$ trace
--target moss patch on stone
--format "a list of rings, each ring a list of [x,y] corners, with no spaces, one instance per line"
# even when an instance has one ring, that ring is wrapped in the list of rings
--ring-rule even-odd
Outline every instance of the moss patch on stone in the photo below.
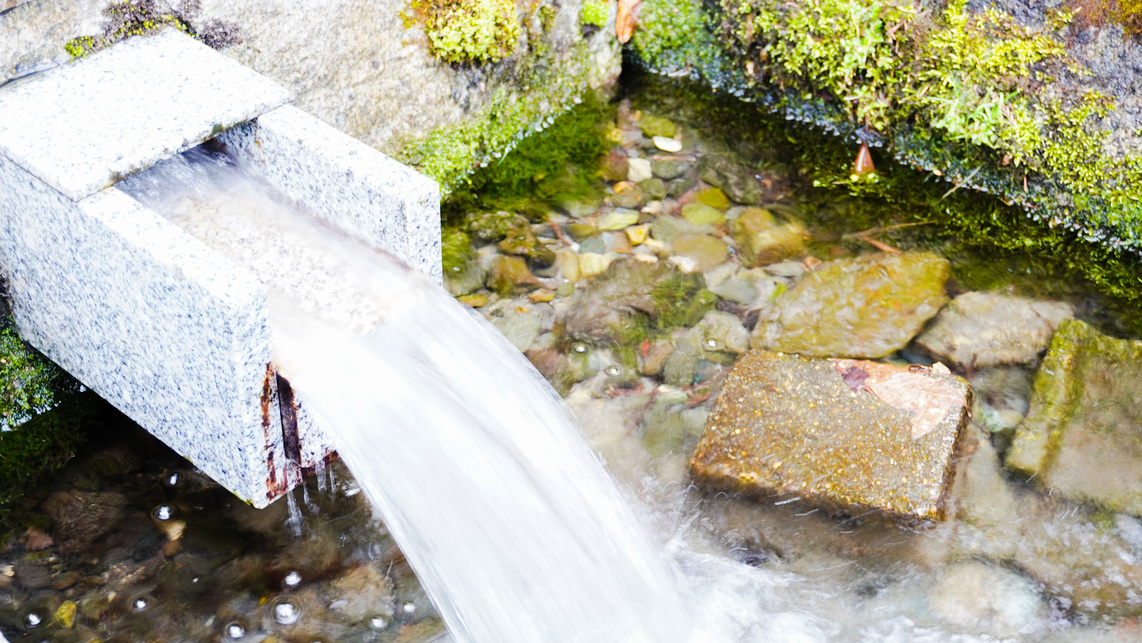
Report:
[[[0,323],[0,534],[14,527],[22,515],[20,508],[22,499],[45,477],[70,459],[83,438],[82,426],[86,415],[79,391],[79,383],[20,339],[9,318],[5,317]]]
[[[954,187],[989,191],[1029,215],[1033,225],[1023,227],[1017,243],[1046,246],[1062,237],[1087,241],[1103,250],[1078,260],[1091,277],[1121,295],[1137,289],[1135,277],[1115,277],[1118,267],[1135,263],[1142,250],[1142,205],[1135,196],[1142,190],[1142,160],[1135,156],[1119,158],[1104,154],[1098,121],[1112,106],[1106,97],[1091,93],[1066,102],[1038,97],[1055,76],[1073,68],[1054,32],[1071,18],[1058,12],[1042,30],[1028,29],[998,11],[970,12],[962,1],[917,6],[888,0],[822,0],[793,4],[764,0],[726,0],[701,6],[667,0],[645,0],[642,18],[645,29],[636,34],[632,50],[647,67],[659,72],[702,77],[718,89],[754,100],[789,118],[815,123],[833,134],[885,148],[899,161],[944,176]],[[969,228],[979,219],[965,218],[960,227]],[[865,185],[852,185],[854,194],[866,193]]]
[[[413,7],[417,14],[422,18],[430,49],[437,58],[448,62],[480,64],[502,60],[513,53],[516,49],[521,31],[517,8],[514,0],[414,0]]]
[[[153,34],[167,27],[173,27],[198,39],[214,49],[240,41],[239,28],[235,25],[216,21],[203,25],[197,30],[190,24],[200,9],[198,0],[176,3],[176,7],[169,12],[160,10],[153,0],[139,0],[134,2],[120,2],[111,4],[102,11],[110,20],[103,33],[93,36],[79,36],[65,44],[65,50],[74,58],[80,58],[110,46],[129,37]]]

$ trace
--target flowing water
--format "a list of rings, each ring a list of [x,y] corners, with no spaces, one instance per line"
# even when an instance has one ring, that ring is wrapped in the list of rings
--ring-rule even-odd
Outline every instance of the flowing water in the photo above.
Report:
[[[759,500],[702,492],[692,486],[686,466],[733,356],[695,343],[688,384],[669,384],[666,374],[632,376],[616,345],[560,339],[553,320],[595,276],[566,283],[558,269],[538,267],[530,292],[494,294],[483,279],[464,295],[504,336],[393,261],[343,241],[262,189],[219,150],[198,150],[125,182],[134,194],[268,284],[277,364],[336,437],[342,459],[266,510],[253,511],[145,435],[130,443],[95,439],[43,492],[116,525],[113,531],[72,534],[52,524],[56,545],[38,543],[34,529],[0,553],[0,631],[36,640],[400,643],[449,639],[488,641],[685,641],[719,643],[766,641],[1136,641],[1142,631],[1142,519],[1059,497],[1004,472],[1001,456],[1013,428],[1028,410],[1034,364],[973,369],[977,421],[964,430],[973,446],[960,455],[948,521],[921,526],[826,513],[788,495]],[[661,96],[649,91],[600,115],[612,152],[691,168],[662,182],[670,195],[641,205],[640,224],[651,223],[650,238],[638,245],[621,229],[570,239],[571,225],[603,220],[634,192],[629,181],[613,177],[590,186],[597,196],[543,209],[527,225],[546,245],[585,263],[602,255],[646,252],[651,241],[661,241],[656,260],[675,261],[683,244],[669,241],[670,226],[686,225],[667,205],[707,188],[697,171],[716,157],[758,169],[768,208],[804,217],[814,242],[805,255],[826,259],[871,251],[856,232],[893,222],[899,206],[816,189],[806,167],[848,167],[851,157],[824,164],[781,153],[788,125],[776,124],[777,139],[747,133],[734,118],[702,115],[693,95]],[[705,275],[707,287],[735,296],[728,282],[775,289],[795,288],[805,267],[795,261],[748,271],[733,255]],[[1019,281],[1053,282],[1036,257],[1002,267],[999,281],[982,283],[952,242],[934,249],[953,260],[954,289],[1006,291]],[[669,116],[682,126],[683,152],[664,156],[639,131],[638,112]],[[538,365],[555,355],[566,369],[551,376],[578,422],[572,426],[554,393],[518,355],[523,350]],[[1111,320],[1103,303],[1078,287],[1062,293],[1084,320]],[[501,252],[496,239],[482,239],[469,263],[486,269]],[[718,310],[750,326],[749,308],[723,297]],[[507,174],[509,157],[500,174],[534,189],[534,167]],[[468,209],[474,215],[532,207],[518,203]],[[937,184],[934,197],[944,206],[964,196]],[[728,223],[688,232],[728,239]],[[916,248],[889,225],[880,241]],[[678,354],[694,324],[673,330]],[[119,435],[131,423],[122,420],[101,429]],[[447,620],[448,634],[420,584]]]
[[[221,154],[198,150],[163,164],[130,182],[129,192],[257,274],[269,291],[275,362],[312,413],[319,417],[345,462],[388,526],[457,640],[493,642],[610,641],[661,643],[688,639],[688,608],[678,578],[574,427],[560,399],[502,335],[421,276],[392,259],[355,245],[267,195],[252,177]]]

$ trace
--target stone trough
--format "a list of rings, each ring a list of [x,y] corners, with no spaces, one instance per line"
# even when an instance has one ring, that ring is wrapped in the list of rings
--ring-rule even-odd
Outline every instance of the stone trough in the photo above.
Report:
[[[297,484],[305,472],[333,456],[333,447],[274,368],[265,290],[250,270],[216,252],[129,196],[116,182],[212,138],[260,170],[275,188],[358,240],[388,252],[440,281],[439,189],[434,182],[292,106],[284,88],[177,31],[168,30],[153,37],[130,39],[88,58],[0,87],[0,260],[16,325],[26,340],[226,488],[253,505],[262,508]]]

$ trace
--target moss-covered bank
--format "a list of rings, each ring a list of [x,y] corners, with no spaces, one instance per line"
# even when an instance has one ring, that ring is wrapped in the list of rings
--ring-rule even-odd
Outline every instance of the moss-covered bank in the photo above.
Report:
[[[703,4],[674,0],[646,0],[641,16],[643,28],[630,50],[639,64],[662,74],[691,76],[794,120],[812,123],[850,143],[849,157],[821,170],[856,193],[891,197],[893,181],[851,181],[847,175],[860,141],[873,147],[878,162],[886,156],[944,178],[944,189],[988,191],[1026,214],[1032,225],[1024,225],[1007,210],[1002,214],[960,213],[950,201],[943,210],[970,237],[985,235],[1000,247],[1044,250],[1067,256],[1105,290],[1130,298],[1141,288],[1137,264],[1142,242],[1142,158],[1108,152],[1103,144],[1108,134],[1099,124],[1113,101],[1097,93],[1056,92],[1058,80],[1086,73],[1067,53],[1059,33],[1073,16],[1063,11],[1045,15],[1041,27],[1026,27],[999,10],[972,12],[959,0],[946,4],[884,0],[812,0],[800,4],[768,0],[720,0]]]
[[[8,530],[18,526],[24,514],[21,508],[23,499],[49,474],[67,462],[74,454],[83,437],[82,427],[89,416],[94,394],[81,394],[79,383],[20,339],[8,316],[5,312],[0,318],[0,537]]]

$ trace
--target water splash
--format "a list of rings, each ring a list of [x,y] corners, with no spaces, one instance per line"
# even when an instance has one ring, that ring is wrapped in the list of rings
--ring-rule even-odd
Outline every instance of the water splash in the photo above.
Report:
[[[579,642],[669,643],[689,638],[687,605],[676,574],[624,502],[613,482],[584,442],[555,392],[502,335],[423,277],[387,256],[348,243],[303,215],[264,196],[226,157],[202,151],[163,164],[127,184],[131,193],[196,236],[252,269],[268,288],[276,365],[330,433],[341,455],[399,543],[457,641],[504,643]]]

